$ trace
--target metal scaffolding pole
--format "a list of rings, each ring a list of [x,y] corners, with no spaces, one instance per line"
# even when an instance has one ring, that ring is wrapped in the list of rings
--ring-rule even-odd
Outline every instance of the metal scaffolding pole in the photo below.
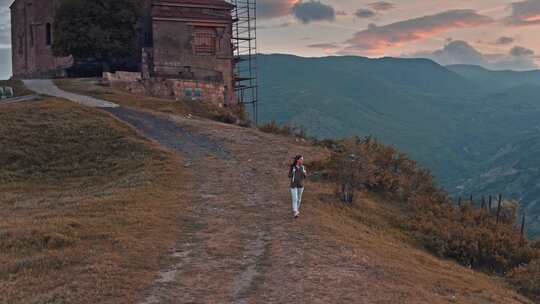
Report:
[[[235,91],[238,104],[251,105],[253,113],[252,118],[257,125],[258,123],[258,77],[256,27],[256,0],[231,0],[234,7],[232,13],[234,21],[233,28],[233,43],[235,59]]]

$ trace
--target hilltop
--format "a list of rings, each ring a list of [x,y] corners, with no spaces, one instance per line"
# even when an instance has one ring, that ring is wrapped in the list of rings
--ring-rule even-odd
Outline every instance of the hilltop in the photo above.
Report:
[[[246,303],[396,303],[531,303],[518,295],[503,281],[429,254],[399,223],[407,219],[407,212],[399,201],[383,193],[361,191],[351,205],[340,203],[335,194],[335,185],[314,177],[306,190],[301,218],[296,221],[291,218],[286,172],[291,156],[302,152],[314,170],[331,156],[329,148],[302,139],[265,133],[255,129],[220,123],[194,114],[198,107],[126,94],[86,81],[68,80],[58,82],[63,88],[121,103],[121,108],[108,110],[87,108],[61,99],[46,97],[41,101],[0,106],[0,145],[10,148],[0,158],[1,199],[3,224],[0,245],[3,251],[0,289],[8,303],[78,302],[151,303],[231,302]]]

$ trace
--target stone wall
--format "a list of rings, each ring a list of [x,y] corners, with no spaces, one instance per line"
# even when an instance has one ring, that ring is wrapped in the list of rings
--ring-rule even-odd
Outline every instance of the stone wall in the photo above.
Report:
[[[114,73],[106,72],[103,73],[103,78],[105,81],[112,82],[134,82],[138,81],[142,79],[141,73],[139,72],[130,72],[118,71]]]
[[[111,87],[123,90],[136,95],[142,95],[187,102],[205,102],[214,104],[222,107],[226,103],[227,97],[225,87],[222,83],[189,80],[157,78],[145,79],[141,79],[140,74],[134,73],[119,72],[122,74],[118,75],[108,73],[104,73],[104,79]]]

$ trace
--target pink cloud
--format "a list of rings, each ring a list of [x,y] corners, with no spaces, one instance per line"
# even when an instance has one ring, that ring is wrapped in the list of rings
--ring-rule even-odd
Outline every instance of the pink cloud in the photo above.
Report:
[[[324,52],[325,53],[329,55],[335,53],[336,50],[339,49],[340,46],[338,44],[334,43],[319,43],[317,44],[312,44],[307,46],[310,48],[318,48],[323,50]]]
[[[258,0],[257,3],[257,9],[258,17],[265,19],[280,17],[292,14],[292,7],[296,4],[297,0]]]
[[[395,8],[395,4],[389,2],[383,1],[377,1],[379,2],[375,2],[368,4],[369,7],[375,10],[380,11],[385,11],[390,10]]]
[[[450,42],[441,49],[432,51],[425,51],[402,55],[402,57],[411,58],[428,58],[442,65],[463,64],[482,66],[489,69],[498,70],[528,70],[537,69],[536,56],[534,51],[524,47],[518,46],[511,48],[507,53],[483,53],[475,48],[465,41],[457,40]]]
[[[516,2],[510,5],[512,12],[511,16],[506,19],[507,23],[514,26],[523,26],[536,25],[540,24],[540,0],[524,0],[526,1]]]
[[[494,22],[492,18],[478,14],[475,10],[451,10],[440,13],[407,20],[382,26],[377,26],[373,24],[369,25],[368,29],[358,32],[350,39],[345,42],[347,46],[339,53],[374,55],[383,55],[388,48],[398,48],[407,43],[423,40],[438,34],[457,28],[464,28],[480,26]]]

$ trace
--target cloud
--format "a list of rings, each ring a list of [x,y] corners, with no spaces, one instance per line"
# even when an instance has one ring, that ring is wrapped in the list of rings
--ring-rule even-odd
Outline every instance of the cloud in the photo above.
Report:
[[[282,28],[286,28],[291,26],[293,24],[289,22],[282,22],[284,23],[273,25],[259,25],[258,28],[260,30],[275,29]]]
[[[377,1],[379,2],[374,2],[367,5],[374,10],[379,11],[385,11],[390,10],[395,8],[395,4],[389,2],[383,1]]]
[[[323,50],[324,52],[325,53],[329,55],[334,54],[341,46],[335,43],[320,43],[316,44],[312,44],[307,46],[310,48],[318,48]]]
[[[515,39],[510,37],[502,36],[503,37],[499,37],[493,44],[498,45],[507,45],[512,43],[516,40]]]
[[[530,49],[524,48],[526,47],[517,46],[515,47],[513,47],[510,51],[511,56],[522,57],[534,56],[534,51]]]
[[[515,2],[510,5],[512,13],[506,20],[507,24],[515,26],[525,26],[536,25],[540,24],[540,0],[526,0],[519,2]]]
[[[311,48],[315,48],[330,49],[330,48],[334,49],[339,47],[339,45],[334,43],[321,43],[317,44],[312,44],[307,46]]]
[[[297,0],[257,0],[257,14],[259,18],[266,19],[274,18],[289,15],[292,13],[292,9]]]
[[[402,57],[413,58],[428,58],[442,65],[461,64],[478,65],[489,69],[498,70],[528,70],[539,68],[535,61],[535,54],[533,50],[518,46],[513,48],[507,54],[486,54],[482,53],[465,41],[456,40],[449,43],[439,50],[431,51],[419,52],[412,54],[403,55]]]
[[[311,0],[307,1],[300,1],[296,2],[292,8],[293,15],[303,23],[307,24],[307,23],[319,21],[334,21],[336,17],[336,11],[332,6],[324,4],[319,1],[315,0]]]
[[[377,26],[371,23],[367,29],[358,32],[350,39],[345,42],[348,45],[339,53],[352,54],[383,55],[387,49],[392,48],[400,47],[407,43],[419,41],[444,32],[457,28],[461,28],[474,27],[494,22],[492,18],[478,14],[473,10],[451,10],[433,15],[428,15],[423,17],[411,19],[382,26]]]
[[[375,16],[376,16],[376,12],[372,10],[368,9],[359,9],[355,12],[355,16],[359,18],[371,18]]]

